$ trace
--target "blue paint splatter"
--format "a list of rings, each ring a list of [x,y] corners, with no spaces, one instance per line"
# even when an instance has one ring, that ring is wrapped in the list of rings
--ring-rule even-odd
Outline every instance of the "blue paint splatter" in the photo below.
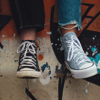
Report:
[[[95,56],[95,58],[91,57],[88,58],[93,62],[94,60],[97,67],[99,67],[97,65],[100,59],[100,53],[97,53]],[[93,52],[97,51],[97,48],[95,47],[91,47],[91,51]],[[100,69],[98,69],[98,73],[100,73]]]
[[[94,52],[98,49],[95,47],[91,47],[91,51]]]
[[[53,93],[50,94],[53,95]]]
[[[50,21],[50,19],[47,20]]]
[[[95,61],[97,67],[98,62],[100,59],[100,53],[99,53],[97,54],[96,54],[95,58],[89,57],[91,61]],[[100,73],[100,70],[98,68],[98,73]]]
[[[46,61],[46,65],[45,63],[41,68],[42,72],[42,74],[47,67],[50,71],[50,67]],[[49,72],[48,74],[50,74]]]
[[[52,78],[53,77],[50,77],[50,81]]]
[[[48,74],[49,76],[51,73],[51,71],[49,71]]]

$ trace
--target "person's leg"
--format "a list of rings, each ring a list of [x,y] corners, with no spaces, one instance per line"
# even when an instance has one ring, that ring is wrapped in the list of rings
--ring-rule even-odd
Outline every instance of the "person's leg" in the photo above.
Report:
[[[80,43],[77,37],[77,32],[82,28],[81,25],[81,0],[57,0],[58,14],[58,22],[60,26],[60,28],[63,38],[63,45],[64,49],[65,61],[66,66],[71,72],[73,77],[76,78],[85,78],[90,77],[96,74],[97,74],[97,69],[94,63],[91,62],[89,58],[88,58],[84,52]]]
[[[32,29],[23,29],[25,30],[21,31],[20,36],[21,40],[35,40],[36,33],[36,29],[34,28],[30,28]]]
[[[17,52],[20,53],[19,60],[19,64],[17,72],[17,77],[40,77],[41,75],[38,64],[36,50],[35,38],[36,32],[43,30],[44,26],[44,9],[43,0],[8,0],[10,1],[12,13],[15,21],[16,27],[18,31],[18,32],[20,35],[20,37],[22,41],[21,45],[18,47]]]

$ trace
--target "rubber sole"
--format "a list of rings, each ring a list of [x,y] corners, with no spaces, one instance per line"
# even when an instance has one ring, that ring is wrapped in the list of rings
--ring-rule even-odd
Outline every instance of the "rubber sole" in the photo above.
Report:
[[[19,78],[25,78],[23,77],[28,78],[28,77],[31,78],[37,78],[41,77],[41,72],[35,71],[36,70],[32,70],[28,69],[30,70],[26,69],[28,70],[22,70],[18,71],[16,76]]]
[[[67,69],[71,72],[73,77],[77,79],[79,79],[88,78],[93,76],[97,74],[97,69],[95,64],[93,64],[93,66],[86,68],[88,69],[82,69],[84,70],[80,69],[82,70],[77,70],[71,69],[71,67],[67,64],[69,63],[65,62]]]

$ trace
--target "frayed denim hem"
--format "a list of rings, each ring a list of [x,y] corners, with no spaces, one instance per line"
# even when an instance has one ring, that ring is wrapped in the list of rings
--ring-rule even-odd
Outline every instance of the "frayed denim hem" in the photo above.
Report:
[[[62,23],[58,22],[59,25],[61,26],[65,26],[69,24],[75,24],[78,28],[78,30],[81,30],[82,29],[82,25],[80,25],[76,22],[78,21],[73,21],[66,23]]]

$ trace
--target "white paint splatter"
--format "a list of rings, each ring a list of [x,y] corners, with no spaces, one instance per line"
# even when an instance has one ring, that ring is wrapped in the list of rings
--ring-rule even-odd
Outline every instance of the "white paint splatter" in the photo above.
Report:
[[[95,51],[92,53],[92,57],[93,56],[99,51]]]
[[[93,41],[95,39],[93,36]]]
[[[4,45],[9,43],[7,42],[10,40],[4,40],[3,43]]]
[[[53,45],[53,43],[50,44]]]
[[[60,36],[61,46],[60,51],[64,50],[62,43],[63,42],[63,38],[61,37]]]
[[[88,91],[89,90],[85,89],[85,93],[88,93]]]
[[[60,51],[64,50],[63,46],[61,46]]]
[[[14,46],[16,44],[14,41]]]
[[[6,41],[4,39],[3,43],[6,44]]]
[[[47,32],[47,34],[52,34],[51,30],[50,32]]]
[[[88,23],[89,19],[89,18],[87,18],[86,20]]]
[[[45,74],[48,73],[50,71],[47,67],[45,70],[41,75],[40,79],[39,79],[40,81],[43,85],[47,85],[51,80],[52,75],[51,74],[47,75]],[[46,78],[43,77],[46,75]]]
[[[40,40],[42,39],[38,38],[39,41],[42,41]]]
[[[87,52],[84,54],[88,55],[88,52]]]
[[[89,48],[86,49],[89,50]]]
[[[43,24],[46,25],[47,25],[47,23]]]
[[[85,87],[86,89],[88,85],[89,87],[89,81]]]
[[[45,41],[46,40],[43,36],[43,40]]]
[[[5,50],[4,46],[3,49],[4,50]]]
[[[61,36],[60,39],[61,43],[63,40],[63,38]]]
[[[91,84],[89,83],[88,81],[87,85]]]
[[[15,38],[16,34],[15,32],[13,36],[14,36]]]
[[[57,44],[54,45],[57,46]]]
[[[7,37],[4,35],[2,35],[2,37]]]
[[[57,40],[59,41],[59,37]]]
[[[89,85],[90,84],[89,81],[85,87],[85,92],[88,93],[88,90],[86,89]]]

